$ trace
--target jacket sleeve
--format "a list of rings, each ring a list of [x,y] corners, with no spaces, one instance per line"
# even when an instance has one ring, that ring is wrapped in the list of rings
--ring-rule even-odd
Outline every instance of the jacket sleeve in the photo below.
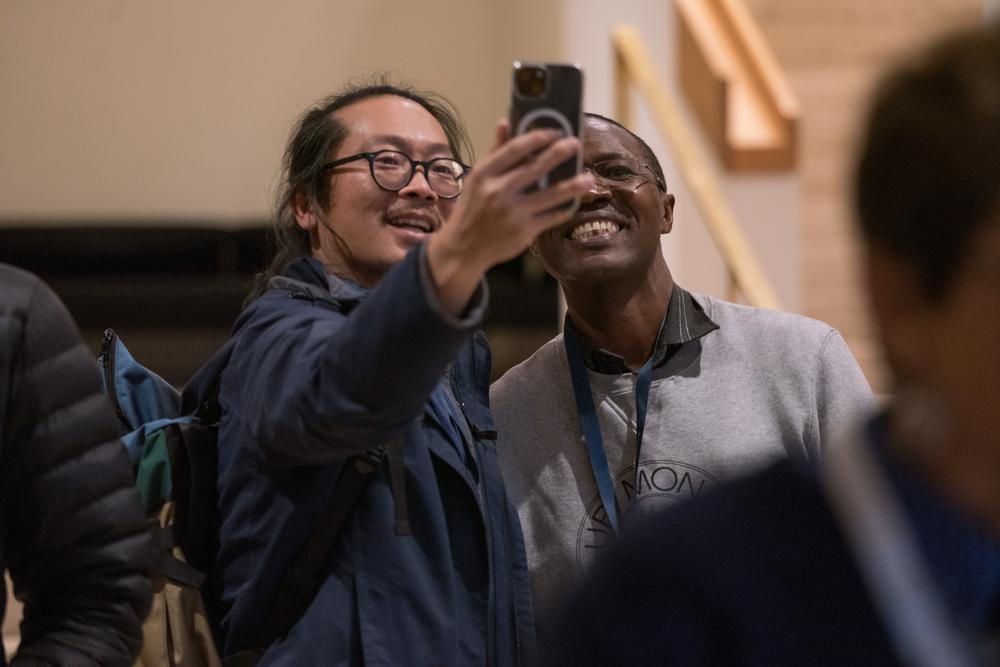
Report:
[[[141,643],[141,625],[149,609],[151,588],[148,576],[154,554],[125,452],[117,436],[117,428],[110,404],[100,389],[97,367],[64,306],[43,283],[35,281],[24,317],[9,319],[10,404],[3,430],[2,511],[7,530],[5,549],[16,595],[25,602],[20,648],[11,664],[104,665],[130,665]]]
[[[815,436],[817,440],[815,451],[823,451],[845,429],[871,414],[875,407],[872,391],[864,375],[840,334],[834,329],[824,339],[819,352],[816,394],[816,423]]]
[[[364,301],[344,315],[318,302],[273,296],[252,315],[224,375],[221,402],[227,415],[247,421],[246,427],[267,463],[275,465],[323,465],[388,442],[422,413],[424,404],[463,344],[467,342],[482,316],[487,298],[483,284],[463,318],[453,318],[438,308],[421,247],[392,269]]]

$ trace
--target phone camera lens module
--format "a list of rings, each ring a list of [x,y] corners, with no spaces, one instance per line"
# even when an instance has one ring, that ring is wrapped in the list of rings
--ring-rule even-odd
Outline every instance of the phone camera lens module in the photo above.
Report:
[[[517,88],[521,94],[532,97],[541,97],[545,94],[547,85],[547,77],[544,69],[537,67],[523,68],[518,72],[517,79]]]

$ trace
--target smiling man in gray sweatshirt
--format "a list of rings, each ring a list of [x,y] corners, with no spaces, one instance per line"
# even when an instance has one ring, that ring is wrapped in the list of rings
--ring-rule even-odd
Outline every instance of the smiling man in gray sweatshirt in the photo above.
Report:
[[[636,514],[662,508],[698,495],[722,481],[751,472],[780,457],[808,460],[817,457],[839,428],[873,406],[870,388],[839,333],[824,323],[796,315],[742,306],[686,291],[675,283],[660,247],[661,235],[672,231],[674,201],[655,155],[644,141],[614,121],[588,113],[584,131],[584,167],[594,174],[595,184],[570,222],[539,235],[532,249],[563,288],[568,308],[564,331],[491,387],[501,468],[524,530],[541,640],[573,585]]]

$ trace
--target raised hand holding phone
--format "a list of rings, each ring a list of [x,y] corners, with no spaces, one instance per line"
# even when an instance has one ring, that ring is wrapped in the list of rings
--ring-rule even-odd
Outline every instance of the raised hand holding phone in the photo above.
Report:
[[[428,259],[433,279],[443,304],[451,312],[460,312],[488,269],[523,252],[538,234],[568,220],[577,209],[581,196],[594,186],[590,172],[581,173],[580,110],[582,76],[577,66],[563,65],[528,66],[515,63],[510,120],[499,124],[496,147],[478,162],[466,178],[463,191],[445,225],[428,243]],[[520,84],[523,94],[515,92]]]

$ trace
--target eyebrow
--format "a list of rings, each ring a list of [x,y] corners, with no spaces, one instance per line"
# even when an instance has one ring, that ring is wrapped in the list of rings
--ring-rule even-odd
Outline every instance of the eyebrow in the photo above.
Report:
[[[591,164],[609,160],[626,158],[631,159],[636,159],[643,163],[645,160],[641,155],[637,156],[632,153],[626,151],[616,152],[611,152],[607,151],[593,155],[585,155],[584,161]]]
[[[414,145],[410,140],[398,135],[378,135],[369,138],[362,144],[367,146],[369,145],[382,144],[406,151],[410,151],[414,149]],[[432,154],[437,153],[446,153],[450,156],[452,153],[450,146],[446,143],[436,142],[423,147],[425,151]]]

